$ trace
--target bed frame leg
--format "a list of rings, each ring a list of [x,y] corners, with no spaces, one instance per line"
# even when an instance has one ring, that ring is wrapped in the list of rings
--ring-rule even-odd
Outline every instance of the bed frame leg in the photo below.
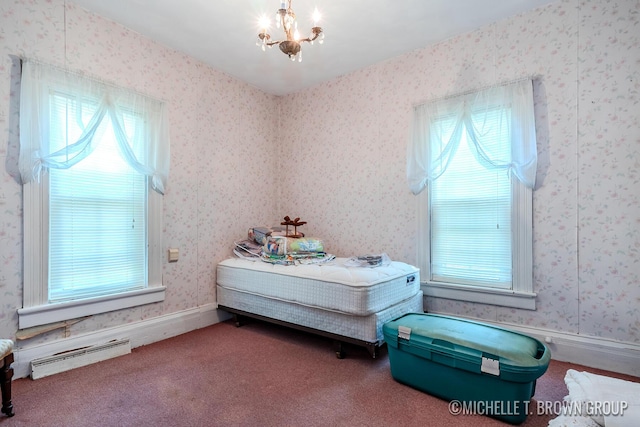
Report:
[[[332,339],[333,344],[333,348],[338,359],[342,359],[346,357],[346,352],[345,343],[361,346],[365,347],[372,358],[374,359],[378,358],[380,346],[385,343],[363,341],[347,337],[342,337],[338,335],[278,320],[238,310],[220,306],[220,308],[230,313],[236,327],[240,327],[254,319],[289,327],[307,332],[314,333]]]
[[[245,324],[244,319],[242,316],[235,313],[233,313],[232,316],[234,322],[236,327],[240,327]]]
[[[366,346],[369,353],[373,359],[376,359],[378,357],[379,353],[379,348],[377,345],[373,344],[369,344]]]
[[[345,352],[343,343],[340,341],[334,340],[333,343],[334,350],[338,359],[342,359],[345,358],[346,353]]]

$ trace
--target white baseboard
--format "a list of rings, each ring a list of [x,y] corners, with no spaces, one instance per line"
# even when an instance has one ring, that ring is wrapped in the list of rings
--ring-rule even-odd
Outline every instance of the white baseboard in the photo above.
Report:
[[[513,324],[498,323],[476,318],[470,320],[480,321],[516,331],[535,338],[546,344],[551,352],[552,359],[560,361],[573,363],[589,367],[640,377],[640,345],[632,343],[609,340],[602,338],[592,337]],[[445,315],[451,315],[448,313],[437,313]]]
[[[132,348],[149,344],[223,321],[230,317],[226,312],[218,310],[216,303],[203,306],[142,321],[29,347],[14,348],[14,378],[29,377],[32,360],[79,348],[103,344],[110,341],[129,338]],[[545,342],[551,351],[552,359],[640,377],[640,345],[632,343],[625,343],[604,339],[517,325],[492,322],[481,319],[472,319],[515,330]]]
[[[535,328],[523,327],[512,325],[502,325],[538,339],[546,344],[551,351],[552,359],[560,361],[569,362],[594,368],[640,377],[640,345],[626,342],[621,342],[594,337],[551,331]]]
[[[37,359],[76,349],[99,345],[115,340],[128,339],[131,344],[131,348],[149,344],[223,321],[231,317],[227,313],[217,309],[217,304],[208,304],[203,306],[128,324],[36,345],[14,348],[14,379],[28,377],[31,373],[31,361]]]

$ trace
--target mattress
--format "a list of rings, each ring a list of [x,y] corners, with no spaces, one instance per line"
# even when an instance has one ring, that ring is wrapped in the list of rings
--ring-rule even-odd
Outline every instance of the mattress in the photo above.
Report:
[[[287,266],[237,258],[228,258],[217,265],[218,303],[225,306],[219,295],[226,295],[220,289],[250,294],[275,300],[357,316],[367,316],[385,309],[415,296],[420,289],[419,271],[416,267],[400,262],[393,261],[389,265],[372,268],[362,267],[348,267],[344,265],[348,258],[337,258],[331,262],[319,264]]]
[[[217,293],[218,304],[224,306],[283,321],[367,342],[381,345],[384,341],[383,324],[407,313],[423,313],[423,294],[420,289],[412,296],[375,313],[365,316],[356,316],[334,311],[328,311],[320,308],[301,305],[217,286]]]

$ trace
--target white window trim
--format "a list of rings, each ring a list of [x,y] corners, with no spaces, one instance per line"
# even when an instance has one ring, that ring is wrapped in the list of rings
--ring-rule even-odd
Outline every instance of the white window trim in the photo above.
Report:
[[[24,275],[23,308],[17,310],[20,329],[142,305],[164,301],[166,288],[162,284],[162,225],[163,197],[155,191],[148,191],[148,232],[149,240],[148,254],[149,282],[147,288],[110,295],[52,304],[48,302],[47,262],[48,258],[48,194],[45,190],[48,186],[48,174],[42,174],[40,182],[31,181],[23,185],[24,239]]]
[[[53,304],[42,305],[33,307],[23,308],[18,310],[19,318],[19,328],[23,329],[36,326],[112,311],[163,301],[165,296],[165,286],[157,286],[144,289],[99,297]]]
[[[533,291],[533,275],[532,271],[533,259],[532,217],[533,213],[533,191],[518,180],[513,180],[516,185],[512,185],[512,195],[515,207],[512,211],[512,234],[513,284],[512,289],[506,290],[494,288],[447,283],[436,283],[429,280],[431,276],[430,265],[430,237],[428,188],[418,195],[418,216],[419,224],[418,263],[422,273],[421,289],[426,296],[532,310],[536,310],[536,295]]]

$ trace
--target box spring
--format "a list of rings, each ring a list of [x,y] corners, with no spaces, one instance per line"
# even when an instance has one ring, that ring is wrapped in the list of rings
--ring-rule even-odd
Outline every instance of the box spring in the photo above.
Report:
[[[421,290],[413,296],[376,313],[365,316],[356,316],[344,313],[276,300],[257,295],[228,289],[218,286],[218,306],[223,309],[229,308],[240,310],[248,314],[254,314],[281,321],[331,333],[338,336],[348,337],[365,342],[380,345],[384,340],[382,325],[386,322],[406,313],[413,312],[422,312],[423,306],[423,295]]]

